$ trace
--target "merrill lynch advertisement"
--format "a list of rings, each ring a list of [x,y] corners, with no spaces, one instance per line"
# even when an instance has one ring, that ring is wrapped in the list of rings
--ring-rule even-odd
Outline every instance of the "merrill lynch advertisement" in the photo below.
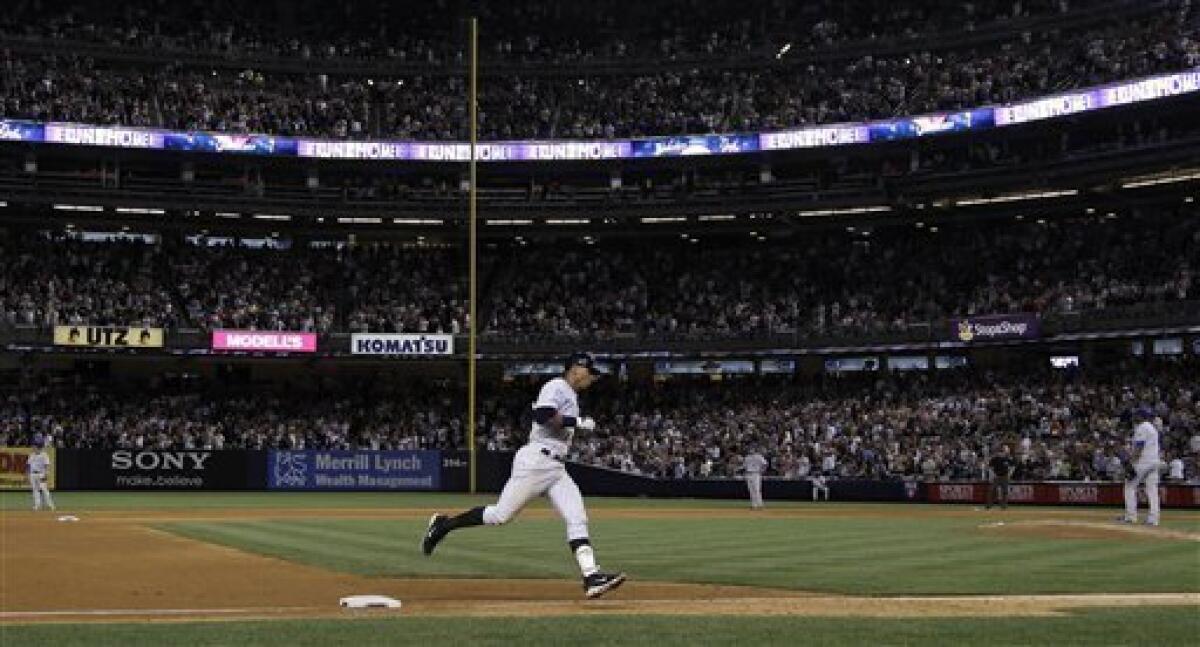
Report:
[[[299,490],[435,490],[440,489],[441,460],[439,451],[326,451],[314,450],[292,451],[270,451],[268,461],[268,487],[272,489]]]
[[[357,355],[387,355],[410,356],[433,355],[453,355],[453,335],[438,334],[353,334],[351,341],[351,353]]]
[[[1009,315],[983,316],[952,320],[955,340],[966,342],[974,342],[1019,339],[1037,339],[1040,335],[1039,319],[1033,314],[1014,314]]]
[[[125,348],[129,347],[158,348],[163,347],[164,334],[161,328],[74,326],[54,326],[54,345],[102,348]]]

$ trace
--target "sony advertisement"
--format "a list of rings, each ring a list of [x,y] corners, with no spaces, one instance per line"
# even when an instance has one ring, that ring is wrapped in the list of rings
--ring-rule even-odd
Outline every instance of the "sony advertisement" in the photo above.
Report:
[[[260,490],[266,487],[264,468],[266,452],[259,451],[184,449],[178,450],[132,449],[108,450],[60,450],[57,462],[60,489],[127,490]]]

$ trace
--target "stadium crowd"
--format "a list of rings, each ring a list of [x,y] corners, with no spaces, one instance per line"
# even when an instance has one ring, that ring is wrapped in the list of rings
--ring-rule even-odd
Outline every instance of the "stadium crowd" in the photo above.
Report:
[[[743,455],[756,448],[769,457],[771,476],[949,480],[982,478],[982,463],[1004,443],[1014,451],[1018,479],[1113,480],[1121,478],[1131,427],[1129,413],[1135,405],[1150,404],[1159,420],[1166,462],[1178,457],[1186,464],[1186,478],[1196,478],[1200,444],[1200,395],[1195,382],[1196,358],[1081,372],[945,370],[936,371],[827,375],[817,378],[761,377],[710,381],[706,377],[674,379],[648,384],[604,381],[584,396],[584,407],[600,421],[596,433],[576,434],[571,460],[632,473],[670,479],[737,477]],[[415,382],[400,388],[369,388],[345,383],[329,391],[281,388],[266,392],[192,389],[178,392],[116,388],[77,378],[74,383],[29,385],[0,395],[0,445],[23,444],[49,436],[57,447],[192,449],[251,448],[390,449],[463,448],[463,385]],[[537,384],[520,379],[508,385],[483,385],[479,420],[479,445],[488,450],[513,450],[526,440],[529,399]]]
[[[851,8],[836,0],[819,0],[799,4],[780,0],[671,0],[632,4],[618,0],[596,0],[586,3],[557,3],[540,0],[513,0],[503,3],[464,2],[441,0],[396,9],[390,2],[289,2],[286,16],[273,4],[230,1],[170,2],[163,0],[131,0],[118,6],[98,0],[80,0],[48,6],[40,0],[13,0],[0,18],[0,34],[23,39],[62,41],[181,54],[211,54],[235,59],[282,58],[319,62],[374,61],[429,63],[461,62],[467,58],[461,16],[476,15],[482,27],[481,46],[486,55],[507,62],[552,63],[650,58],[677,59],[775,54],[785,42],[800,51],[857,42],[915,39],[929,33],[1021,27],[1031,19],[1085,14],[1098,8],[1119,9],[1134,4],[1096,0],[975,0],[971,2],[862,0]]]
[[[182,449],[421,449],[461,447],[464,443],[461,395],[433,381],[408,383],[402,390],[353,388],[346,379],[337,389],[314,392],[291,384],[272,391],[215,388],[201,393],[187,388],[143,385],[125,390],[105,388],[85,376],[75,376],[66,383],[40,376],[0,394],[0,447],[50,438],[55,446],[78,448]]]
[[[1104,214],[1038,221],[916,227],[898,226],[820,232],[820,236],[770,242],[717,240],[696,244],[674,237],[637,243],[606,241],[573,247],[558,243],[487,250],[483,259],[481,320],[485,334],[533,339],[732,338],[778,334],[810,337],[920,331],[954,316],[1025,312],[1071,317],[1131,305],[1162,308],[1198,298],[1195,259],[1200,257],[1200,221],[1185,211],[1111,218]],[[467,292],[458,249],[374,244],[322,248],[262,249],[181,242],[80,242],[60,234],[16,233],[0,237],[0,321],[10,325],[105,324],[327,332],[464,332],[468,321]]]
[[[1094,217],[986,226],[905,228],[829,232],[783,245],[694,246],[680,239],[639,248],[624,244],[610,252],[601,244],[557,256],[546,272],[546,255],[522,249],[492,283],[485,330],[510,335],[589,338],[634,335],[649,337],[749,337],[771,333],[810,335],[913,330],[952,316],[1024,311],[1048,314],[1076,314],[1130,304],[1180,301],[1197,298],[1194,261],[1200,251],[1200,226],[1192,219],[1109,219],[1104,213]]]
[[[807,383],[764,378],[715,382],[671,381],[653,388],[617,385],[611,392],[589,398],[587,404],[604,424],[594,436],[577,439],[572,454],[578,461],[661,478],[736,477],[743,457],[756,447],[772,460],[769,475],[798,478],[821,474],[837,478],[883,478],[920,477],[931,480],[980,479],[984,460],[1004,443],[1012,449],[1020,479],[1119,480],[1128,457],[1129,413],[1137,402],[1151,403],[1160,418],[1166,462],[1177,456],[1185,461],[1189,478],[1196,477],[1200,446],[1200,396],[1194,380],[1197,363],[1192,359],[1147,370],[1126,366],[1096,377],[1040,371],[1005,374],[958,369],[935,373],[838,376]]]
[[[916,45],[904,51],[815,58],[808,62],[783,59],[749,67],[729,64],[724,45],[712,45],[710,57],[694,65],[668,69],[640,66],[594,74],[580,69],[564,75],[519,68],[489,77],[480,90],[480,136],[486,139],[543,138],[592,138],[746,131],[879,118],[1005,102],[1159,72],[1183,70],[1200,64],[1200,33],[1190,4],[1076,28],[1049,27],[1012,33],[1009,37],[942,51]],[[373,73],[289,71],[261,67],[215,68],[159,56],[140,62],[63,53],[30,54],[6,48],[0,56],[0,117],[204,130],[361,139],[371,137],[434,140],[466,139],[465,80],[459,74],[419,73],[376,79]],[[904,29],[880,29],[884,33],[911,31],[910,13],[896,8],[880,10],[904,17]],[[659,52],[645,52],[643,62],[657,61],[675,51],[675,45],[662,45]],[[866,38],[873,31],[845,30]],[[1055,3],[1035,3],[1031,5],[1049,10]],[[133,28],[138,43],[146,29]]]

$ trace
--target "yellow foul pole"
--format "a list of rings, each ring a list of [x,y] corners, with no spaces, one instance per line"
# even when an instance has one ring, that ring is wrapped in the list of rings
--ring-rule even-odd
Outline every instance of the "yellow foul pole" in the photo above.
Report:
[[[468,339],[468,423],[467,437],[469,445],[469,491],[474,494],[477,488],[476,395],[477,296],[477,171],[476,153],[477,133],[478,18],[472,16],[470,24],[470,64],[469,97],[470,141],[469,177],[469,316]]]

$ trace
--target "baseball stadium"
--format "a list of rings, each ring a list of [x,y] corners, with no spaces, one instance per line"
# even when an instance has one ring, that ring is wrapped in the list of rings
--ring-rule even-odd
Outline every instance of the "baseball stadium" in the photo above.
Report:
[[[0,645],[1060,645],[1192,645],[1200,643],[1200,93],[1200,8],[1189,0],[589,0],[8,1],[0,13]]]

